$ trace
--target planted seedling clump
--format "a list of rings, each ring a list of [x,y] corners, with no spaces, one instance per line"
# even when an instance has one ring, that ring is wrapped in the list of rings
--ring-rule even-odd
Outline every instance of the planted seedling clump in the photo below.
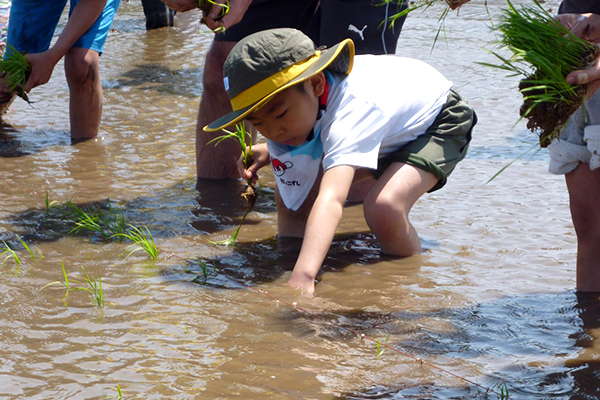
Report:
[[[550,14],[535,0],[535,6],[521,5],[518,9],[508,0],[509,9],[503,10],[501,23],[494,27],[500,34],[500,44],[511,51],[512,55],[509,59],[497,53],[491,52],[501,61],[500,65],[482,64],[510,71],[512,76],[524,76],[519,85],[519,90],[523,97],[523,102],[519,112],[521,117],[527,119],[527,128],[538,134],[541,147],[546,147],[556,137],[569,118],[583,103],[586,92],[586,86],[573,86],[566,82],[565,76],[574,70],[588,68],[600,57],[599,49],[593,44],[575,36]]]

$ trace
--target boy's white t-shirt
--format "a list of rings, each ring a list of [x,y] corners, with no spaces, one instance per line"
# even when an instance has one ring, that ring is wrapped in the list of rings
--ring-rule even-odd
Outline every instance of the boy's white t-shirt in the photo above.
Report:
[[[324,170],[340,165],[346,165],[375,169],[379,158],[396,150],[425,132],[432,123],[447,100],[452,83],[434,68],[420,60],[388,55],[360,55],[355,57],[352,71],[348,76],[328,75],[329,89],[326,110],[316,124],[314,137],[300,146],[287,146],[267,139],[272,165],[279,191],[286,206],[294,211],[303,203],[316,179],[321,162]]]

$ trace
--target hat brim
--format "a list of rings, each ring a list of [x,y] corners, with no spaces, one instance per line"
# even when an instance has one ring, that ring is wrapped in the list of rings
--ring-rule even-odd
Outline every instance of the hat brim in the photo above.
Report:
[[[243,120],[250,114],[270,100],[274,96],[280,92],[311,77],[325,69],[329,69],[339,73],[348,74],[351,72],[354,54],[354,44],[351,39],[346,39],[330,48],[320,51],[319,59],[303,72],[288,82],[253,104],[239,110],[233,111],[227,114],[204,127],[203,130],[207,132],[215,132],[235,124]]]

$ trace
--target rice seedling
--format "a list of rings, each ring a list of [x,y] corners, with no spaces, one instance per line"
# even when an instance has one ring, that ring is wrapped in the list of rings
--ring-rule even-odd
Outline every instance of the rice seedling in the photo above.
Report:
[[[16,48],[9,44],[7,44],[6,50],[3,59],[0,60],[0,72],[4,73],[9,86],[10,91],[12,92],[16,91],[17,95],[22,98],[30,104],[31,103],[24,89],[24,86],[31,71],[31,67],[25,56],[19,52]]]
[[[129,225],[129,230],[125,232],[115,234],[114,237],[120,237],[127,238],[135,243],[128,247],[129,253],[125,256],[127,258],[136,252],[141,250],[145,251],[152,259],[156,260],[159,254],[159,250],[156,246],[151,233],[147,227],[138,228],[132,225]]]
[[[213,5],[218,5],[222,7],[219,16],[216,17],[215,20],[219,20],[229,12],[230,6],[229,0],[227,0],[225,4],[221,4],[217,3],[213,0],[197,0],[198,6],[202,11],[203,13],[207,14],[210,10]],[[217,29],[216,28],[215,33],[221,33],[225,32],[225,27],[221,27]]]
[[[76,226],[68,232],[69,234],[73,233],[77,233],[81,230],[88,230],[94,232],[100,233],[103,237],[108,238],[105,232],[103,227],[100,223],[100,209],[92,209],[87,212],[73,203],[70,199],[67,203],[67,205],[74,213],[75,220],[71,220]]]
[[[510,396],[508,388],[505,383],[500,386],[499,400],[505,400],[510,398]]]
[[[59,284],[64,284],[66,288],[66,292],[63,298],[63,299],[67,297],[70,291],[70,287],[69,278],[68,278],[64,264],[64,262],[61,262],[62,269],[64,281],[55,281],[47,284],[41,288],[41,290],[45,289],[47,287]]]
[[[89,286],[90,287],[79,287],[74,290],[84,290],[90,293],[93,304],[99,307],[104,307],[105,303],[101,277],[99,275],[97,279],[90,277],[86,270],[82,267],[85,279]]]
[[[42,287],[42,290],[47,287],[55,285],[63,285],[67,288],[64,297],[63,295],[63,300],[67,298],[72,291],[78,290],[82,290],[90,293],[92,304],[99,307],[104,307],[105,303],[102,286],[101,275],[97,279],[90,276],[82,266],[82,269],[84,275],[83,279],[73,278],[69,279],[63,261],[61,263],[64,281],[56,281],[49,283]],[[75,287],[71,284],[80,285]]]
[[[108,210],[104,210],[99,207],[89,207],[87,212],[70,201],[67,202],[67,206],[72,210],[72,222],[76,225],[69,233],[77,233],[83,230],[94,232],[99,234],[106,240],[117,236],[117,234],[126,232],[126,226],[124,217],[119,210],[113,208],[109,198],[108,203]]]
[[[252,137],[250,133],[245,130],[245,122],[236,124],[236,131],[234,132],[223,130],[226,134],[217,137],[209,141],[208,144],[215,142],[215,146],[227,139],[234,139],[239,143],[243,157],[244,166],[248,168],[251,156],[252,156]],[[246,180],[247,185],[245,189],[241,194],[247,204],[247,207],[242,219],[242,224],[247,215],[255,205],[257,197],[257,192],[251,179]],[[241,227],[241,223],[235,233],[228,239],[220,241],[211,241],[211,243],[215,244],[228,246],[234,243],[239,233]]]
[[[453,0],[421,0],[408,2],[410,0],[383,0],[383,4],[390,3],[396,3],[401,6],[407,5],[405,9],[391,16],[385,21],[382,24],[388,21],[390,29],[394,29],[394,25],[397,20],[416,10],[421,9],[424,11],[437,4],[440,5],[440,2],[444,7],[437,21],[439,25],[439,27],[436,33],[432,47],[432,51],[441,34],[446,38],[446,27],[445,22],[451,10],[458,7],[458,5],[452,7]],[[485,5],[487,8],[487,0],[485,0]]]
[[[533,6],[524,4],[517,8],[508,0],[508,8],[503,10],[501,21],[491,28],[498,32],[500,48],[506,48],[513,54],[508,58],[494,51],[490,51],[501,64],[477,63],[506,71],[511,76],[522,76],[519,86],[519,90],[523,97],[523,103],[520,109],[520,117],[528,119],[527,128],[538,134],[541,147],[545,147],[556,137],[572,113],[582,105],[586,90],[585,86],[571,85],[565,81],[566,75],[575,69],[586,68],[592,65],[600,54],[600,50],[593,44],[574,35],[549,13],[535,0]]]
[[[232,236],[226,239],[222,240],[213,241],[209,240],[209,242],[216,245],[225,246],[229,246],[234,244],[236,240],[242,225],[240,224]],[[247,214],[244,214],[244,220],[246,215]]]
[[[120,387],[117,383],[116,387],[117,391],[117,400],[122,399],[122,392]]]
[[[198,260],[199,265],[202,270],[202,276],[200,277],[195,278],[193,281],[201,284],[205,284],[208,280],[209,276],[211,275],[211,271],[209,271],[209,263],[203,260]],[[216,263],[217,262],[213,261],[212,268],[212,272],[213,274],[216,270]]]
[[[28,252],[34,261],[36,260],[36,256],[32,250],[30,248],[23,240],[20,236],[17,235],[17,237],[20,242],[23,246]],[[37,246],[36,245],[36,250],[40,258],[44,258],[43,255]]]
[[[0,253],[0,257],[5,256],[2,264],[4,265],[8,259],[12,257],[17,265],[20,265],[21,262],[16,252],[12,249],[10,247],[3,239],[4,248],[4,252]]]
[[[380,344],[379,339],[376,339],[376,341],[377,351],[376,356],[379,357],[385,352],[385,346],[389,339],[390,335],[389,332],[383,344]]]
[[[48,215],[50,211],[50,207],[51,208],[58,202],[56,201],[50,201],[49,198],[49,194],[48,190],[46,190],[45,195],[45,204],[46,214]]]

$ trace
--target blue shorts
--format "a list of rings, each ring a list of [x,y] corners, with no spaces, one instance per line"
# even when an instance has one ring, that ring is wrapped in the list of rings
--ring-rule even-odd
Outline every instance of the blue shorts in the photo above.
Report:
[[[39,53],[48,49],[58,23],[65,7],[67,0],[13,0],[10,12],[7,42],[23,53]],[[79,48],[85,48],[94,50],[101,54],[109,30],[121,0],[107,0],[107,4],[99,17],[90,28],[72,47]],[[77,3],[81,0],[70,0],[69,18]]]

